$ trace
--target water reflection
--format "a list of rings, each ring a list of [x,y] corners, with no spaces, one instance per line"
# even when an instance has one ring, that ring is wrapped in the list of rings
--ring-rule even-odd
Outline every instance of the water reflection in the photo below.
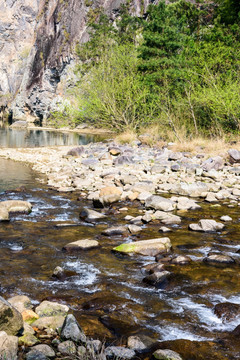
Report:
[[[84,145],[90,142],[95,142],[103,140],[103,136],[98,135],[94,135],[73,133],[67,133],[55,131],[41,130],[15,129],[11,129],[0,125],[0,147],[9,147],[13,148],[24,147],[31,147],[50,146],[73,145]]]

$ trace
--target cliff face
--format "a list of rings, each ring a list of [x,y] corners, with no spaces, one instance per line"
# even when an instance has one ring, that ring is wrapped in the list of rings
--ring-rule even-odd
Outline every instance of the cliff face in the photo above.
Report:
[[[75,59],[74,51],[76,43],[87,41],[87,23],[89,11],[93,14],[101,6],[111,18],[117,15],[120,5],[126,0],[23,0],[0,0],[0,100],[3,104],[9,102],[10,96],[14,98],[11,102],[9,107],[13,113],[13,118],[33,120],[37,118],[43,121],[48,115],[50,110],[55,108],[58,103],[62,101],[64,92],[72,78]],[[132,0],[131,11],[137,15],[148,6],[148,0]]]

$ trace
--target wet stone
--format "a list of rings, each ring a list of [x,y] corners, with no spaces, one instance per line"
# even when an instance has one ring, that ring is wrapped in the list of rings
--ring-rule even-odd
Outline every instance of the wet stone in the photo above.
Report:
[[[146,284],[157,286],[155,285],[160,285],[168,279],[171,273],[167,271],[163,271],[159,272],[154,272],[153,274],[146,276],[143,280],[143,282],[148,283]]]
[[[109,236],[119,235],[123,235],[127,233],[127,230],[125,226],[113,226],[115,227],[111,227],[106,229],[102,231],[102,235]]]
[[[58,345],[58,351],[63,355],[69,355],[69,356],[77,354],[76,353],[76,347],[73,341],[69,340],[63,342]]]
[[[80,327],[77,321],[73,315],[69,314],[66,318],[63,325],[61,333],[61,337],[64,339],[71,340],[75,342],[79,342],[80,341],[83,343],[87,342],[86,341],[86,337],[84,333]]]
[[[235,261],[231,256],[220,254],[210,254],[202,260],[205,262],[209,263],[230,264],[234,264],[235,262]]]
[[[214,306],[214,313],[220,318],[222,318],[225,322],[233,320],[240,315],[240,304],[230,303],[231,302],[226,302],[224,303],[220,303]]]
[[[177,353],[174,351],[166,349],[167,350],[158,350],[153,353],[153,357],[158,360],[183,360],[181,356]]]
[[[110,346],[105,349],[105,354],[108,360],[109,359],[122,359],[126,360],[134,358],[135,354],[135,351],[133,350],[118,346]]]

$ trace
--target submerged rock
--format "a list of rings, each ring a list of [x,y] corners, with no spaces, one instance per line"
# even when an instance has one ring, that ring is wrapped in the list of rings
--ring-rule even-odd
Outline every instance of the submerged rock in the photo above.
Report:
[[[152,239],[122,244],[118,246],[113,249],[114,251],[129,254],[134,254],[132,253],[143,255],[151,256],[155,256],[160,253],[164,253],[169,252],[171,247],[171,243],[169,238],[165,237],[166,238],[162,238]]]
[[[158,272],[154,272],[153,274],[147,276],[143,279],[143,283],[144,282],[151,285],[161,285],[171,274],[170,272],[166,271],[162,271]]]
[[[213,263],[230,264],[236,263],[235,262],[235,261],[231,256],[220,254],[208,254],[208,256],[203,259],[204,262]]]
[[[209,219],[202,219],[197,223],[199,224],[191,224],[189,225],[189,229],[193,231],[208,232],[213,232],[221,230],[224,228],[224,224],[216,222],[215,220]]]
[[[19,332],[23,327],[23,320],[22,316],[19,311],[15,308],[7,301],[1,297],[0,298],[0,331],[3,332],[5,331],[8,335],[17,335]],[[4,336],[2,333],[2,337],[4,338]]]
[[[214,313],[220,318],[221,318],[225,321],[231,321],[233,320],[240,315],[240,304],[230,303],[231,302],[227,302],[223,303],[220,303],[215,305],[214,309]]]

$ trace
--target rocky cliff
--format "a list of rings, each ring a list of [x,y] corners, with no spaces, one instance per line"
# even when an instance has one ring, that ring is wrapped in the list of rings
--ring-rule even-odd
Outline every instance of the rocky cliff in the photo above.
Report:
[[[113,18],[117,16],[120,5],[127,0],[0,0],[0,106],[7,106],[14,118],[32,121],[36,119],[45,120],[50,110],[55,108],[63,101],[65,91],[71,81],[75,62],[75,46],[78,41],[83,42],[88,40],[87,23],[89,14],[94,14],[98,8],[102,7],[109,16]],[[147,7],[149,0],[132,0],[131,11],[138,15]]]

